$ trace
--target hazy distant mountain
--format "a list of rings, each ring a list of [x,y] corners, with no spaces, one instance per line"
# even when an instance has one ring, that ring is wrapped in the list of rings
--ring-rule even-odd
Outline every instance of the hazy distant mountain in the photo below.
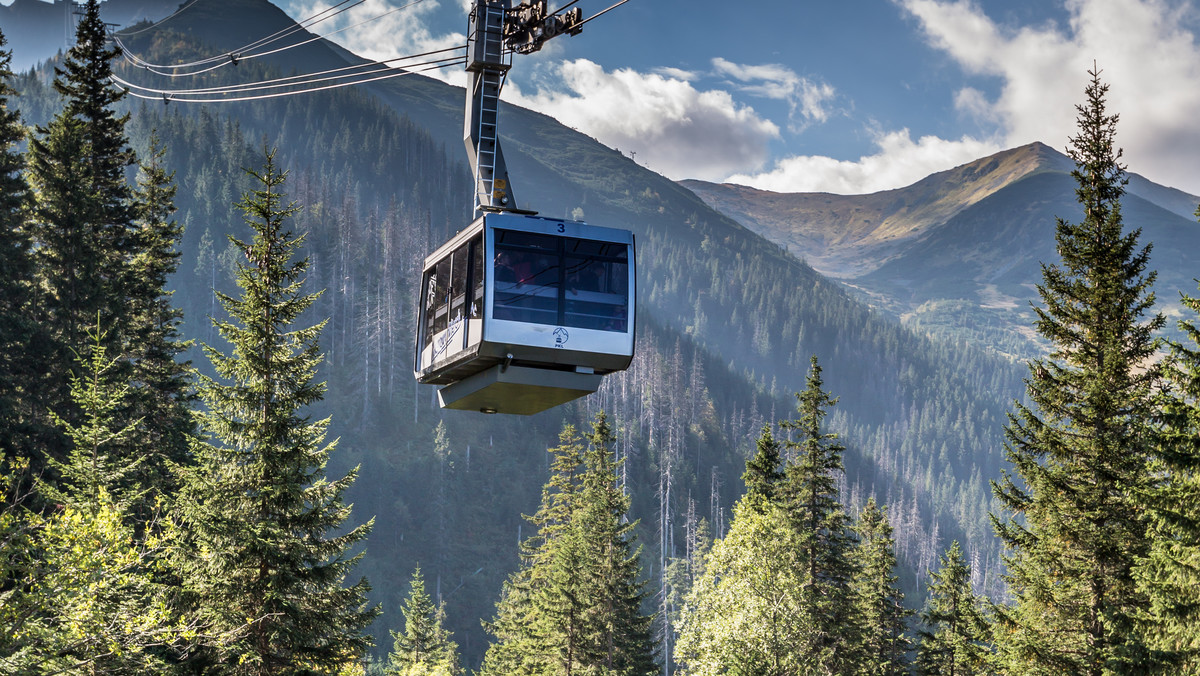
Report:
[[[1029,302],[1037,298],[1033,285],[1040,280],[1040,262],[1056,262],[1054,230],[1056,216],[1075,221],[1080,219],[1070,158],[1041,143],[1034,143],[935,174],[905,188],[864,195],[833,195],[821,193],[780,194],[738,186],[689,181],[683,183],[712,206],[807,260],[814,268],[841,279],[869,297],[872,303],[920,326],[971,335],[1005,351],[1023,352],[1009,340],[1031,335]],[[1192,215],[1200,198],[1131,175],[1122,211],[1127,226],[1143,228],[1142,241],[1155,244],[1150,265],[1160,273],[1156,288],[1162,308],[1170,314],[1176,311],[1179,290],[1195,292],[1193,278],[1200,274],[1200,227]]]
[[[13,53],[13,71],[23,71],[67,48],[74,40],[74,19],[71,12],[79,6],[70,0],[55,0],[48,2],[41,0],[16,0],[9,6],[0,5],[0,29],[4,34]],[[105,21],[120,27],[126,27],[143,20],[157,21],[169,15],[181,4],[179,0],[107,0],[101,4],[101,15]]]

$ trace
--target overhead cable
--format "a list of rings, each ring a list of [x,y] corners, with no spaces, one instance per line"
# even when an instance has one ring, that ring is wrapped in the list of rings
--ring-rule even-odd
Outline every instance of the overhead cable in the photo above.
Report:
[[[406,4],[379,15],[322,35],[312,37],[306,40],[269,51],[250,54],[242,54],[229,52],[219,57],[209,57],[221,59],[219,63],[200,70],[183,73],[174,73],[162,71],[139,59],[134,64],[157,75],[173,78],[198,75],[212,71],[245,60],[267,56],[305,45],[382,18],[388,15],[408,8],[425,0],[414,0]],[[124,53],[129,52],[118,38],[114,38]],[[422,57],[423,53],[409,57],[400,57],[400,59]]]
[[[620,0],[609,7],[590,17],[580,22],[578,25],[581,26],[597,18],[621,5],[624,4],[630,0]]]
[[[159,27],[163,24],[190,8],[201,0],[192,0],[182,5],[170,15],[144,28],[133,31],[124,31],[126,36],[136,35]]]
[[[338,15],[366,1],[367,0],[343,0],[337,4],[301,21],[235,49],[222,54],[182,64],[156,64],[148,62],[138,57],[125,47],[118,36],[114,35],[114,39],[121,48],[127,59],[136,65],[145,68],[181,69],[207,65],[220,62],[222,66],[237,61],[241,53],[269,45],[294,33]],[[424,1],[415,0],[399,9]],[[205,70],[187,74],[197,74],[211,69]],[[258,55],[247,55],[246,59]]]
[[[267,80],[202,88],[166,90],[151,90],[159,92],[199,93],[221,91],[230,91],[257,88],[262,85],[289,82],[294,85],[314,81],[321,76],[337,73],[348,73],[340,77],[348,77],[379,72],[378,67],[402,61],[465,49],[465,45],[459,45],[454,47],[380,61],[370,61],[359,64],[310,73],[283,77]],[[445,60],[436,60],[399,66],[406,69],[417,68],[434,63],[439,63]],[[375,69],[349,73],[361,69]],[[459,60],[463,57],[453,57]],[[299,80],[304,82],[295,82]]]
[[[361,78],[383,72],[392,72],[398,70],[386,64],[394,61],[410,59],[422,55],[416,55],[380,62],[372,62],[312,73],[253,82],[200,88],[178,89],[161,89],[133,84],[121,78],[113,77],[123,84],[147,92],[171,95],[229,94],[309,85],[321,82]],[[422,70],[427,66],[443,67],[463,62],[465,57],[458,55],[452,57],[422,62],[403,66],[403,71]],[[462,49],[462,46],[428,53],[426,55]],[[370,80],[354,80],[357,82]]]
[[[194,103],[216,103],[263,100],[323,91],[399,77],[454,66],[465,64],[465,59],[455,59],[448,63],[430,66],[414,70],[401,70],[397,72],[370,78],[286,92],[279,92],[249,96],[213,98],[175,98],[169,92],[156,95],[143,94],[132,90],[139,89],[147,91],[154,91],[126,81],[116,75],[112,75],[111,79],[123,87],[129,95],[139,99],[152,100],[161,100],[167,103],[176,101]]]

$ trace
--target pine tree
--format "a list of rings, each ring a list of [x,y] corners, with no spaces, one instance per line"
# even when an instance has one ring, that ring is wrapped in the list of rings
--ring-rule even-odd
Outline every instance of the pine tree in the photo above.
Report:
[[[774,439],[769,425],[764,425],[756,444],[756,453],[747,464],[743,477],[746,488],[747,500],[752,504],[775,501],[784,475],[780,467],[781,455],[781,445]]]
[[[1164,391],[1161,409],[1161,438],[1165,481],[1147,494],[1145,503],[1152,520],[1152,544],[1148,556],[1139,562],[1135,574],[1138,584],[1149,596],[1150,606],[1144,619],[1142,634],[1150,647],[1158,651],[1165,664],[1164,673],[1194,673],[1200,669],[1200,327],[1195,320],[1183,319],[1177,325],[1190,344],[1170,341],[1170,358],[1165,368],[1169,388]],[[1200,298],[1181,294],[1183,305],[1200,316]]]
[[[390,676],[457,676],[463,672],[458,663],[457,646],[443,627],[445,617],[444,604],[435,607],[427,593],[421,571],[417,567],[410,582],[410,593],[402,608],[406,624],[403,633],[391,631],[395,646],[389,657],[386,673]]]
[[[929,598],[920,615],[921,622],[929,629],[920,631],[916,665],[917,673],[929,676],[966,676],[984,672],[989,653],[987,621],[971,588],[971,569],[965,560],[958,542],[954,541],[939,561],[939,570],[931,572],[931,580],[928,586]]]
[[[182,312],[171,304],[173,293],[167,289],[168,279],[177,269],[180,255],[177,249],[183,230],[173,219],[175,188],[173,176],[163,168],[164,150],[152,131],[148,161],[140,166],[136,206],[135,254],[130,262],[130,280],[128,316],[129,355],[133,364],[132,379],[138,386],[131,391],[129,416],[143,421],[136,442],[127,446],[126,453],[144,459],[136,482],[154,495],[171,495],[177,488],[177,480],[169,465],[188,462],[188,444],[194,430],[189,406],[193,401],[190,378],[191,365],[182,355],[193,343],[181,338]]]
[[[616,463],[611,457],[612,435],[603,414],[599,414],[585,445],[572,425],[564,426],[558,446],[549,450],[555,455],[539,511],[528,520],[539,528],[537,534],[523,543],[522,566],[505,585],[494,622],[484,624],[496,640],[487,650],[482,673],[547,675],[600,673],[628,676],[655,673],[650,618],[641,614],[640,605],[646,594],[639,580],[639,564],[631,533],[636,524],[627,523],[628,499],[617,487]]]
[[[215,322],[220,334],[233,345],[229,356],[209,346],[204,348],[218,376],[227,382],[202,377],[199,390],[207,409],[197,417],[210,440],[194,445],[198,466],[187,471],[180,506],[188,545],[180,573],[209,639],[201,654],[214,674],[289,674],[338,669],[359,660],[371,641],[364,631],[379,611],[365,606],[366,579],[344,588],[343,579],[362,556],[347,553],[369,533],[371,522],[334,535],[351,515],[342,497],[355,479],[357,469],[332,482],[324,477],[326,463],[337,442],[325,442],[329,419],[312,421],[303,411],[323,398],[324,384],[313,380],[322,358],[317,339],[324,323],[295,329],[294,324],[318,295],[302,293],[307,259],[292,260],[305,239],[286,230],[286,222],[299,208],[282,204],[285,175],[276,169],[273,152],[268,152],[264,170],[248,172],[260,186],[238,203],[255,234],[251,242],[230,238],[245,259],[236,270],[241,297],[219,296],[231,320]]]
[[[58,418],[72,444],[65,462],[52,461],[59,477],[59,484],[42,486],[43,495],[55,504],[45,515],[26,510],[23,519],[29,528],[23,533],[23,550],[6,576],[7,597],[5,601],[7,655],[0,662],[0,673],[163,673],[167,668],[164,656],[182,647],[182,630],[168,609],[169,590],[154,579],[165,560],[163,537],[139,536],[127,522],[132,497],[117,493],[125,485],[124,476],[135,469],[114,452],[122,438],[135,432],[133,424],[121,427],[113,420],[128,387],[112,376],[117,359],[108,358],[99,326],[89,334],[91,345],[77,356],[78,371],[72,377],[71,397],[84,416],[78,426]]]
[[[590,651],[595,657],[589,664],[615,676],[634,676],[657,673],[652,632],[653,618],[642,613],[641,608],[647,596],[644,581],[640,581],[640,548],[635,547],[634,531],[638,522],[629,520],[630,498],[618,485],[618,461],[612,456],[615,439],[603,410],[594,420],[584,461],[585,471],[582,483],[580,525],[585,538],[585,553],[591,573],[587,581],[595,632]]]
[[[1020,480],[1006,474],[993,489],[1012,519],[992,519],[1006,547],[1007,579],[1015,605],[996,608],[995,639],[1002,669],[1020,673],[1131,673],[1147,669],[1147,653],[1133,628],[1133,618],[1148,602],[1131,577],[1134,561],[1147,553],[1146,517],[1133,498],[1150,482],[1153,451],[1148,423],[1153,412],[1152,392],[1162,369],[1150,360],[1159,345],[1151,335],[1164,324],[1161,314],[1144,319],[1153,304],[1154,272],[1146,272],[1150,247],[1139,248],[1140,229],[1123,232],[1120,202],[1126,179],[1114,141],[1117,116],[1105,112],[1106,86],[1093,68],[1084,104],[1077,106],[1079,132],[1067,150],[1076,164],[1077,198],[1083,208],[1083,221],[1075,225],[1059,218],[1056,237],[1062,264],[1042,265],[1043,282],[1037,287],[1044,306],[1035,308],[1037,331],[1053,344],[1049,358],[1031,361],[1027,388],[1032,407],[1017,403],[1006,429],[1007,454]]]
[[[859,543],[853,551],[856,571],[852,586],[858,621],[862,655],[859,669],[862,674],[907,674],[906,655],[911,648],[911,643],[906,635],[907,619],[912,613],[903,606],[903,594],[896,585],[898,579],[895,573],[896,561],[892,528],[887,518],[886,508],[880,508],[872,497],[860,512],[856,527]]]
[[[132,254],[134,219],[132,193],[124,172],[136,162],[124,132],[129,115],[117,115],[113,109],[125,93],[111,85],[111,61],[119,52],[106,48],[105,30],[96,0],[89,0],[77,28],[75,45],[67,52],[62,68],[57,68],[53,87],[64,98],[64,106],[47,127],[38,129],[30,144],[31,172],[37,192],[36,224],[43,281],[51,287],[45,310],[55,338],[65,346],[79,345],[100,310],[108,326],[121,326],[130,274],[127,266]],[[113,334],[110,338],[119,345],[123,336]]]
[[[31,427],[39,416],[35,414],[39,376],[35,366],[43,359],[34,352],[44,343],[36,339],[38,328],[33,313],[34,274],[30,241],[26,219],[30,193],[22,174],[24,160],[17,147],[24,141],[26,131],[16,110],[10,109],[10,98],[18,95],[11,85],[11,52],[4,49],[7,40],[0,31],[0,454],[27,459],[34,454],[30,437],[37,435]]]
[[[819,668],[836,674],[852,671],[858,659],[858,642],[850,585],[855,571],[850,555],[854,539],[838,493],[837,474],[843,471],[842,456],[845,447],[837,442],[837,434],[825,432],[823,426],[828,411],[838,400],[823,390],[822,369],[814,355],[804,391],[797,394],[799,419],[783,423],[784,427],[798,433],[799,438],[788,443],[796,451],[796,460],[787,466],[782,491],[796,537],[805,580],[800,605],[805,614],[804,623],[812,629],[807,642],[795,647]]]
[[[63,97],[63,107],[46,127],[39,127],[29,141],[28,176],[35,197],[30,232],[34,242],[39,294],[39,318],[46,332],[46,353],[40,366],[48,376],[39,389],[38,410],[51,410],[72,423],[80,413],[71,407],[67,379],[72,363],[72,350],[83,344],[99,312],[107,330],[108,347],[127,358],[131,353],[131,339],[126,333],[134,242],[132,191],[125,172],[135,161],[124,133],[128,115],[118,115],[114,109],[125,93],[111,85],[111,62],[118,52],[106,47],[106,36],[96,0],[88,0],[77,27],[75,44],[65,55],[62,68],[55,69],[54,89]],[[67,449],[67,441],[53,434],[39,442],[53,458]],[[119,365],[121,381],[129,377],[129,363]]]
[[[143,462],[142,458],[129,459],[118,451],[122,442],[134,434],[138,421],[121,426],[117,414],[130,388],[128,384],[118,384],[115,373],[119,358],[108,358],[105,337],[99,323],[89,334],[88,352],[76,354],[77,367],[70,377],[72,400],[82,413],[81,421],[76,425],[52,412],[51,417],[64,431],[72,446],[64,460],[49,458],[49,465],[60,478],[57,484],[45,484],[42,488],[42,495],[51,502],[87,509],[99,504],[102,493],[119,510],[126,511],[141,496],[130,491],[128,478]]]
[[[565,596],[571,577],[547,593],[556,576],[555,562],[577,555],[570,548],[577,545],[579,538],[571,539],[572,514],[576,511],[582,465],[583,445],[574,426],[567,424],[559,434],[559,445],[548,450],[553,456],[550,467],[551,475],[544,487],[539,510],[527,520],[538,529],[536,533],[521,544],[522,565],[505,584],[497,607],[496,618],[484,627],[496,638],[485,654],[482,673],[497,676],[516,673],[533,674],[555,674],[554,659],[561,650],[562,638],[569,636],[571,630],[556,623],[571,612],[569,608],[548,609],[547,605],[557,601],[571,603],[572,598]]]

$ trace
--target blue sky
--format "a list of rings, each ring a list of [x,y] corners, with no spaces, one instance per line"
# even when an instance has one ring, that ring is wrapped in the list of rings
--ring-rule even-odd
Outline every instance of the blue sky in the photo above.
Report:
[[[638,162],[670,177],[736,182],[772,190],[859,193],[897,187],[998,150],[1040,140],[1062,150],[1074,130],[1075,104],[1082,100],[1087,69],[1097,62],[1110,86],[1110,110],[1122,115],[1117,136],[1131,170],[1162,183],[1200,195],[1200,9],[1193,0],[854,0],[839,2],[670,0],[632,0],[588,25],[580,36],[558,38],[539,54],[517,58],[505,94],[509,100],[545,112],[635,157]],[[365,57],[384,58],[463,42],[466,0],[424,0],[334,38]],[[341,26],[402,6],[400,0],[367,0]],[[284,9],[300,20],[329,5],[307,0],[289,0]],[[586,18],[614,0],[580,0]],[[461,74],[452,72],[442,77],[461,83]]]
[[[894,188],[997,151],[1038,140],[1062,150],[1075,130],[1075,105],[1082,100],[1088,69],[1097,62],[1111,88],[1108,109],[1121,115],[1117,138],[1130,169],[1162,184],[1200,193],[1200,0],[847,0],[843,2],[799,2],[795,0],[631,0],[587,25],[580,36],[558,38],[536,55],[517,56],[504,95],[512,102],[544,112],[634,157],[636,161],[669,177],[736,182],[771,190],[858,193]],[[309,27],[368,58],[383,59],[463,44],[468,0],[366,0],[339,16]],[[299,21],[313,16],[338,0],[273,0]],[[587,18],[616,0],[578,0]],[[437,75],[458,85],[466,78],[454,68]]]

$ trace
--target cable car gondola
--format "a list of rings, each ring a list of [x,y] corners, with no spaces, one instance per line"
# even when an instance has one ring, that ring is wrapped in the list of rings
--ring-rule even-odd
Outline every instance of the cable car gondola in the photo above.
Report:
[[[474,222],[424,260],[413,371],[419,383],[438,385],[441,407],[492,413],[533,414],[596,391],[604,374],[626,369],[633,357],[635,313],[635,250],[632,232],[573,221],[540,217],[516,207],[497,133],[499,94],[512,52],[531,53],[556,34],[578,34],[584,21],[578,8],[548,14],[546,0],[525,0],[514,9],[510,0],[475,0],[469,22],[466,68],[471,78],[466,91],[465,143],[476,180],[476,210],[483,212]]]
[[[532,414],[596,391],[603,375],[627,368],[633,356],[635,279],[633,235],[629,231],[592,226],[586,223],[503,213],[486,213],[425,260],[414,371],[420,383],[443,385],[438,394],[442,407],[489,412]]]

